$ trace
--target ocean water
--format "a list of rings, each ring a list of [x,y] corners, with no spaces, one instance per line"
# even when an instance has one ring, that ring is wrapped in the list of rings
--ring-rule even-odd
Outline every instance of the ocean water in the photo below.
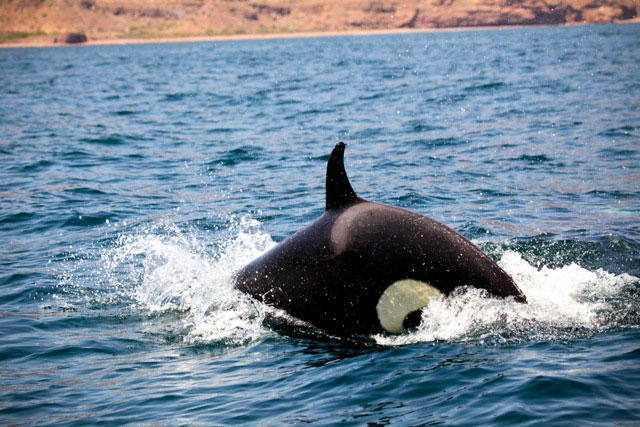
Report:
[[[0,425],[320,425],[637,424],[640,420],[640,37],[640,24],[629,24],[305,39],[0,50]],[[406,208],[440,220],[476,243],[512,276],[530,301],[525,305],[494,299],[470,289],[436,301],[424,310],[421,327],[402,335],[339,340],[248,298],[232,288],[232,273],[321,214],[324,206],[324,175],[329,152],[337,141],[347,142],[346,167],[356,192],[365,199]]]

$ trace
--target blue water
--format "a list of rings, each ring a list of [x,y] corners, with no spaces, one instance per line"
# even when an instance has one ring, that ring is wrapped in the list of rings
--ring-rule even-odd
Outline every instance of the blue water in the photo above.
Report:
[[[397,425],[622,424],[640,421],[640,24],[539,28],[311,39],[0,50],[0,425],[177,425],[298,424]],[[374,336],[359,341],[335,339],[241,295],[231,287],[232,272],[320,215],[324,205],[324,175],[329,152],[339,139],[347,143],[346,166],[355,190],[365,199],[407,208],[440,220],[471,239],[509,272],[530,300],[527,305],[492,299],[470,289],[429,305],[418,330],[399,336]]]

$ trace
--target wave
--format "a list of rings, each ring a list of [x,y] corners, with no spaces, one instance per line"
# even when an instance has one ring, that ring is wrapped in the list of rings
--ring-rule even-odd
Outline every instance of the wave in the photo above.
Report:
[[[100,252],[97,269],[88,267],[84,256],[82,267],[75,266],[75,273],[66,276],[66,284],[85,289],[80,293],[94,305],[115,305],[141,311],[154,316],[153,322],[180,322],[169,328],[184,344],[203,345],[215,344],[242,345],[261,340],[279,333],[321,337],[325,336],[312,327],[252,299],[234,288],[233,275],[239,268],[276,245],[270,235],[263,231],[260,222],[248,216],[238,217],[233,216],[212,244],[203,232],[182,230],[176,224],[160,222],[120,234],[114,242]],[[418,343],[457,342],[485,345],[510,344],[528,341],[568,340],[587,337],[616,328],[639,325],[638,278],[627,274],[612,274],[602,269],[590,270],[573,262],[562,266],[535,266],[526,261],[517,250],[509,249],[502,253],[498,264],[509,273],[527,296],[529,303],[525,305],[508,300],[495,299],[479,289],[459,289],[447,298],[434,299],[423,311],[421,324],[416,330],[397,336],[379,335],[371,337],[371,344],[394,346]]]
[[[233,286],[232,276],[239,268],[275,244],[268,235],[260,231],[259,222],[246,217],[239,218],[233,217],[228,232],[232,237],[225,239],[212,249],[196,237],[196,233],[183,232],[174,224],[164,224],[153,226],[143,232],[127,233],[120,235],[114,245],[101,253],[101,264],[105,266],[109,286],[117,289],[139,307],[150,313],[175,312],[182,313],[183,342],[193,344],[203,344],[221,342],[234,345],[254,341],[270,333],[262,325],[265,315],[264,307],[238,291]]]
[[[527,297],[529,304],[520,304],[510,300],[502,300],[489,297],[485,291],[476,289],[460,289],[447,298],[439,298],[423,309],[421,325],[412,333],[394,337],[376,336],[376,342],[385,345],[402,345],[420,342],[449,341],[469,342],[483,344],[510,344],[526,341],[555,341],[589,337],[596,333],[616,328],[639,324],[636,313],[640,301],[631,299],[621,306],[619,298],[632,288],[638,286],[638,278],[627,274],[616,275],[600,269],[591,271],[575,263],[555,268],[546,267],[538,268],[528,263],[517,251],[506,251],[498,263],[514,280]]]

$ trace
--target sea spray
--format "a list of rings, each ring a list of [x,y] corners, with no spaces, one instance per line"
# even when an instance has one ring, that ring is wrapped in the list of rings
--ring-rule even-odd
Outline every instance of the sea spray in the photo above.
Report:
[[[436,298],[423,310],[421,326],[410,333],[398,336],[375,336],[376,341],[383,345],[402,345],[420,342],[451,341],[485,344],[510,344],[527,341],[567,340],[586,336],[620,326],[613,318],[621,319],[625,315],[611,316],[612,311],[618,310],[614,297],[639,281],[629,274],[614,275],[601,269],[590,271],[574,263],[558,268],[542,267],[538,269],[530,264],[517,252],[506,250],[498,264],[512,276],[527,297],[528,304],[517,303],[510,299],[503,300],[491,297],[482,289],[460,288],[447,298]],[[626,310],[632,310],[632,306],[628,305]]]
[[[96,308],[143,312],[154,318],[153,322],[176,321],[161,317],[165,314],[177,314],[182,323],[180,327],[167,325],[165,329],[179,333],[184,343],[197,344],[217,343],[240,344],[256,340],[270,332],[262,326],[266,308],[233,288],[232,276],[236,270],[274,245],[270,237],[260,230],[260,223],[248,216],[238,217],[232,216],[224,233],[218,236],[203,236],[200,231],[192,229],[184,230],[174,223],[161,221],[121,233],[110,245],[99,250],[99,256],[92,263],[89,249],[73,257],[72,268],[62,276],[61,283],[70,299],[62,304],[79,306],[83,304]],[[92,278],[87,271],[95,273]]]
[[[61,283],[65,285],[67,300],[59,297],[60,306],[66,309],[81,306],[133,311],[151,316],[158,327],[154,329],[169,330],[186,344],[208,344],[221,343],[235,345],[257,341],[274,333],[272,327],[282,323],[305,332],[313,327],[252,299],[234,288],[233,275],[237,270],[275,245],[274,241],[262,228],[262,224],[249,216],[230,216],[226,227],[212,235],[197,229],[181,227],[172,222],[160,221],[124,231],[106,247],[99,250],[99,257],[92,257],[89,250],[79,251],[74,258],[75,268],[63,276]],[[415,343],[444,341],[489,344],[510,344],[527,341],[546,340],[566,340],[586,336],[635,322],[638,301],[627,301],[622,297],[629,288],[637,285],[639,279],[627,274],[616,275],[600,269],[592,271],[573,262],[560,267],[533,266],[515,250],[508,250],[500,254],[499,265],[512,276],[527,297],[528,305],[492,297],[482,290],[470,288],[459,288],[446,298],[435,298],[423,311],[421,324],[417,329],[398,336],[376,335],[373,340],[380,345],[402,345]],[[171,324],[177,320],[162,315],[177,315],[179,325]]]

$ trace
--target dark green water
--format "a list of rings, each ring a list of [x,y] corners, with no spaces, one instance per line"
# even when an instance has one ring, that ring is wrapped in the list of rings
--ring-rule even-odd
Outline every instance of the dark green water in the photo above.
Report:
[[[206,43],[0,50],[0,425],[174,425],[301,424],[394,425],[634,424],[640,417],[640,24],[478,31],[386,36]],[[368,200],[402,207],[436,218],[470,238],[510,273],[529,299],[528,306],[492,299],[470,289],[429,305],[418,330],[399,336],[376,336],[360,341],[339,341],[302,325],[234,291],[230,278],[237,269],[320,215],[324,206],[324,174],[329,151],[339,139],[348,143],[346,163],[355,191]]]

